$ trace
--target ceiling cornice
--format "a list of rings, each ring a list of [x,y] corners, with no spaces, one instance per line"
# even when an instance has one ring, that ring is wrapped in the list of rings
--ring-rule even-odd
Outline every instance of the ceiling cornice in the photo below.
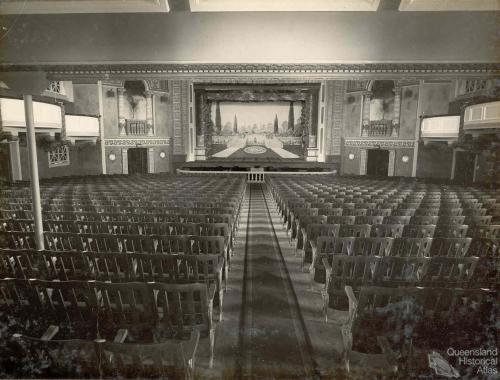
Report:
[[[493,62],[455,63],[393,63],[254,63],[161,63],[107,64],[103,63],[91,64],[49,64],[33,65],[0,64],[0,72],[20,72],[41,71],[46,72],[50,79],[92,78],[101,79],[114,79],[140,77],[179,77],[198,78],[222,76],[226,78],[234,77],[293,78],[345,78],[411,78],[415,79],[467,77],[500,77],[500,63]]]

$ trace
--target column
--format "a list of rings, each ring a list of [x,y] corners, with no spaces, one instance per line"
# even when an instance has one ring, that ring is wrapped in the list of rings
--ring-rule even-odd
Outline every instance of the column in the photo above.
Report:
[[[148,148],[148,173],[154,173],[155,171],[154,152],[154,148],[150,147],[152,148]]]
[[[395,150],[389,150],[389,154],[388,171],[388,176],[390,177],[394,176],[395,168]]]
[[[147,135],[149,136],[153,136],[154,134],[154,126],[153,107],[154,95],[152,91],[147,91],[145,92],[146,100],[146,113]]]
[[[122,174],[129,174],[128,171],[128,148],[122,148]]]
[[[60,141],[66,141],[67,139],[66,125],[65,118],[65,107],[64,102],[60,101],[56,103],[60,106],[61,112],[61,126]]]
[[[37,161],[37,152],[34,121],[32,95],[24,95],[23,97],[24,101],[25,115],[27,130],[26,130],[28,150],[30,173],[30,181],[32,196],[32,203],[34,219],[34,224],[36,247],[39,251],[44,249],[44,242],[42,218],[42,212]]]
[[[418,158],[419,141],[420,137],[420,132],[422,117],[421,119],[422,111],[422,102],[421,98],[423,91],[424,81],[420,79],[419,83],[418,94],[417,108],[416,121],[414,137],[414,148],[412,165],[412,177],[416,177]]]
[[[359,174],[362,175],[366,175],[367,159],[367,150],[365,149],[361,149],[360,152],[360,167]]]
[[[308,109],[307,111],[308,119],[308,131],[307,152],[307,156],[306,161],[311,162],[317,162],[318,158],[317,137],[316,135],[317,131],[317,125],[314,124],[313,120],[314,98],[313,94],[310,93],[306,102],[305,105]]]
[[[19,144],[19,140],[18,136],[9,136],[8,139],[9,158],[12,181],[18,181],[22,180],[22,175],[21,164]]]
[[[206,97],[203,93],[200,97],[200,102],[199,106],[200,114],[198,120],[199,125],[197,125],[196,146],[196,160],[206,160],[206,146],[205,141],[206,127],[207,129],[206,123],[209,118],[208,113],[209,111]]]
[[[99,117],[99,134],[101,157],[101,166],[102,174],[107,174],[106,157],[105,146],[104,123],[104,111],[103,96],[103,92],[102,81],[98,81],[98,95]]]
[[[392,130],[391,137],[395,137],[395,138],[399,137],[400,121],[401,98],[401,94],[402,88],[398,86],[395,86],[393,90],[394,94],[395,94],[394,103],[394,110],[392,124]]]
[[[125,107],[125,96],[124,98],[125,89],[123,88],[117,88],[118,103],[118,107],[119,135],[124,137],[127,133],[126,132],[126,121],[124,113]]]
[[[188,152],[187,161],[194,161],[195,157],[195,149],[196,145],[195,136],[196,136],[195,129],[195,119],[196,121],[195,114],[196,109],[195,106],[194,93],[193,84],[189,82],[189,137],[188,146],[189,148]]]
[[[372,97],[372,91],[368,91],[363,93],[362,110],[362,126],[361,135],[362,137],[366,137],[368,136],[370,121],[370,104]]]

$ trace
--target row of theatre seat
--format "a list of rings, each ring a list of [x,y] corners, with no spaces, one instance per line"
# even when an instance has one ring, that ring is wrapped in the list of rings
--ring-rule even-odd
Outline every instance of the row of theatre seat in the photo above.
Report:
[[[496,337],[495,316],[498,311],[498,290],[500,283],[500,245],[498,240],[500,228],[500,195],[496,190],[422,183],[342,177],[311,176],[295,180],[288,178],[271,178],[269,186],[296,253],[302,256],[303,269],[309,273],[312,290],[322,294],[324,319],[328,322],[328,314],[344,314],[341,326],[343,347],[341,358],[347,369],[351,370],[355,353],[382,354],[385,359],[385,368],[405,376],[431,376],[427,354],[435,351],[447,359],[446,349],[450,347],[468,348],[491,345],[491,333]]]
[[[2,368],[12,367],[10,375],[33,376],[33,367],[38,376],[112,376],[193,378],[199,338],[206,348],[212,366],[216,322],[222,320],[222,302],[230,264],[233,240],[237,231],[240,208],[245,192],[246,185],[242,177],[203,177],[146,176],[142,177],[94,178],[61,180],[41,185],[45,250],[35,247],[33,218],[31,212],[29,191],[21,187],[1,189],[2,197],[0,243],[0,315],[15,321],[9,330],[10,342],[2,356]],[[50,367],[32,365],[25,371],[14,363],[29,358],[34,347],[40,355],[34,361],[50,358]],[[16,349],[9,353],[10,344]]]

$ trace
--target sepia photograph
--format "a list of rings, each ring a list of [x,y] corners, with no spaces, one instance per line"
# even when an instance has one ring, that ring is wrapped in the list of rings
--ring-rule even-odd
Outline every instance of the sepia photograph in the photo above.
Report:
[[[0,379],[320,380],[500,380],[500,0],[0,0]]]

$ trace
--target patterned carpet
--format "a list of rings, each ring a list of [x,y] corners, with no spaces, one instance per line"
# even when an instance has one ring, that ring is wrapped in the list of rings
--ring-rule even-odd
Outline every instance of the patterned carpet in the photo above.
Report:
[[[315,378],[314,371],[315,366],[310,347],[307,342],[306,335],[298,304],[273,226],[268,208],[271,201],[270,196],[260,184],[252,184],[250,190],[250,206],[244,264],[242,296],[237,354],[236,372],[237,378],[263,378],[298,379]]]

